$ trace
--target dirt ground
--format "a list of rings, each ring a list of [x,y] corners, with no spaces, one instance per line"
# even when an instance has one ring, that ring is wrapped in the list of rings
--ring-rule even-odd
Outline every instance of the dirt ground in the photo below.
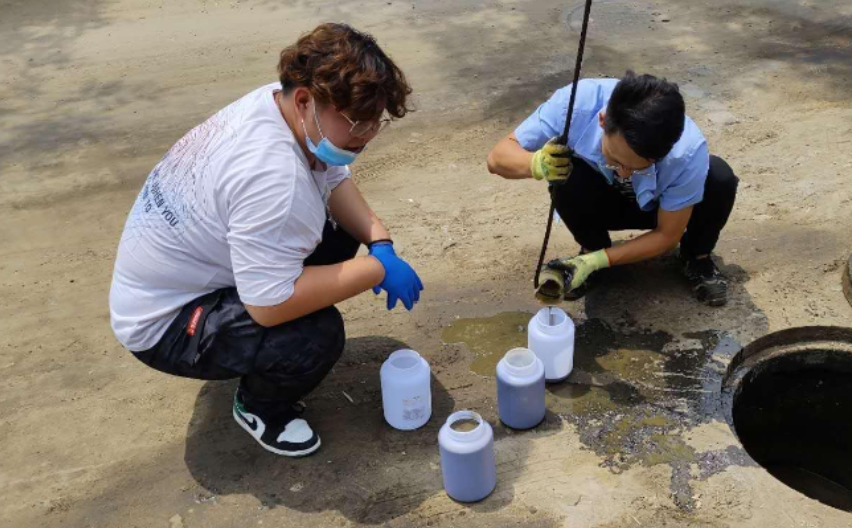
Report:
[[[716,253],[733,283],[730,305],[712,310],[692,300],[671,256],[616,271],[608,286],[567,307],[578,323],[577,370],[569,383],[549,388],[550,415],[538,430],[517,434],[497,425],[494,379],[479,365],[525,335],[509,331],[536,309],[530,284],[549,202],[540,182],[507,182],[488,174],[483,161],[490,147],[571,76],[581,6],[552,0],[456,1],[86,0],[0,0],[0,506],[0,525],[12,527],[181,527],[312,526],[616,528],[634,526],[756,527],[852,527],[852,516],[808,499],[775,480],[747,456],[722,416],[717,395],[721,373],[737,347],[769,332],[802,324],[849,325],[852,310],[842,294],[841,275],[851,250],[852,6],[847,0],[597,1],[583,75],[620,76],[628,67],[678,81],[714,153],[727,159],[741,179],[738,203]],[[411,77],[419,111],[392,126],[354,166],[357,182],[427,286],[417,310],[388,312],[370,293],[342,304],[350,341],[336,370],[308,400],[308,418],[323,436],[323,449],[308,460],[283,460],[262,450],[234,424],[229,411],[234,382],[200,382],[167,377],[145,368],[116,343],[109,328],[107,297],[115,249],[127,213],[147,173],[173,142],[220,107],[275,77],[277,52],[304,31],[326,20],[345,21],[372,33]],[[495,426],[499,481],[495,494],[476,506],[456,504],[442,492],[436,431],[452,409],[476,409]],[[406,344],[427,357],[434,371],[434,413],[429,425],[415,433],[396,432],[382,421],[378,370],[387,354]],[[562,225],[553,236],[550,255],[569,255],[578,249]]]

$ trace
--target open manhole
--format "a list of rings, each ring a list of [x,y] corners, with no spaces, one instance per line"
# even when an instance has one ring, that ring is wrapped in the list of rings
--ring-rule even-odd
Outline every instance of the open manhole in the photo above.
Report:
[[[801,327],[782,331],[760,338],[743,349],[730,363],[723,382],[723,395],[728,419],[748,454],[776,478],[795,490],[832,507],[852,512],[852,329],[833,327]]]

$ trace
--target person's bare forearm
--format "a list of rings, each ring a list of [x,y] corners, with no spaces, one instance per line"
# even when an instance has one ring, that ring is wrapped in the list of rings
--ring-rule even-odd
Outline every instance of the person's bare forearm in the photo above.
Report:
[[[673,237],[665,233],[654,230],[646,233],[636,238],[619,245],[611,247],[606,250],[609,260],[611,266],[630,264],[650,259],[660,255],[675,247],[679,241],[678,237]]]
[[[384,277],[384,268],[378,260],[371,256],[362,256],[339,264],[323,266],[307,266],[295,283],[293,295],[286,301],[278,305],[266,307],[245,305],[247,310],[256,323],[266,327],[275,326],[298,318],[355,296],[381,283]]]
[[[357,240],[365,244],[378,240],[383,240],[391,238],[388,231],[363,197],[351,179],[346,179],[332,192],[329,201],[329,207],[334,218],[345,230]]]
[[[530,165],[534,154],[524,149],[517,141],[513,134],[499,141],[489,154],[487,160],[488,171],[507,179],[523,179],[532,177]]]
[[[690,206],[677,211],[667,211],[661,208],[657,211],[657,228],[623,244],[607,249],[610,265],[623,265],[643,261],[660,255],[674,248],[680,241],[691,217],[693,208]]]

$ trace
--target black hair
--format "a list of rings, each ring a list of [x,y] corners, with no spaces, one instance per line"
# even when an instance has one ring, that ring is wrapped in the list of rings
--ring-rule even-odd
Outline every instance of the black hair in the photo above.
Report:
[[[682,134],[685,120],[685,103],[676,84],[647,74],[637,75],[629,69],[616,86],[609,100],[604,120],[604,131],[608,134],[621,133],[630,148],[639,156],[647,159],[660,160],[669,153]]]

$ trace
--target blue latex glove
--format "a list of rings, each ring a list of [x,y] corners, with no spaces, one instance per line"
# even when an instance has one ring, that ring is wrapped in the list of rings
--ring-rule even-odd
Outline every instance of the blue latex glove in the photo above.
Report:
[[[377,286],[373,288],[374,293],[378,295],[381,290],[385,290],[388,294],[387,301],[387,310],[392,310],[396,305],[397,301],[401,300],[405,307],[410,311],[419,300],[423,285],[419,277],[410,265],[396,255],[392,243],[382,241],[370,245],[369,254],[377,258],[384,268],[385,276],[382,282]]]

